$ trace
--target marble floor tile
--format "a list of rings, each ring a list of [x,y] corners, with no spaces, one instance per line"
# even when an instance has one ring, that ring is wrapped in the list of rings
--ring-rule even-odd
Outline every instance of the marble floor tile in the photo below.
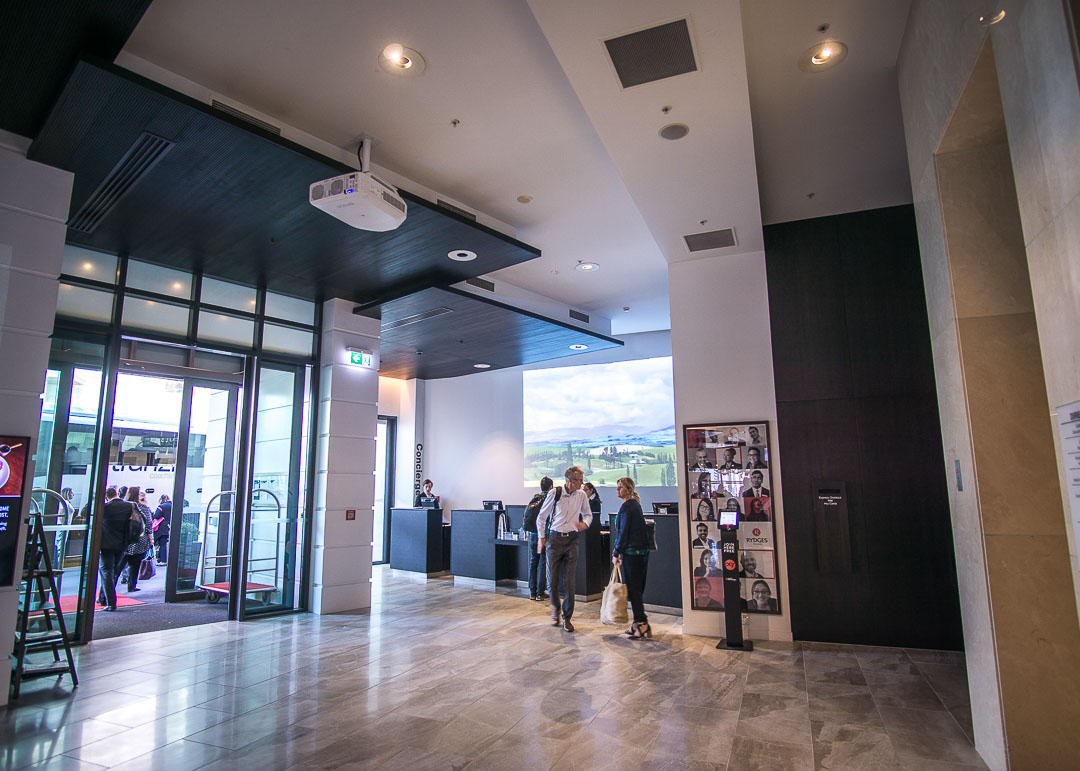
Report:
[[[962,654],[829,644],[762,641],[751,653],[715,649],[716,639],[682,635],[679,617],[651,613],[656,638],[636,643],[598,620],[598,602],[579,605],[574,635],[547,626],[548,609],[521,596],[521,591],[487,593],[456,587],[445,578],[416,583],[376,569],[371,609],[335,615],[302,614],[243,623],[223,623],[99,641],[76,650],[82,685],[78,688],[40,681],[30,682],[18,702],[0,713],[0,750],[0,771],[26,767],[144,770],[331,769],[662,769],[666,771],[771,768],[963,769],[981,764],[963,728],[967,689]]]
[[[815,768],[812,747],[808,744],[789,744],[737,735],[732,748],[728,765],[729,769],[743,771],[774,771],[781,768],[787,771],[811,771]]]
[[[924,759],[978,765],[981,761],[972,744],[947,711],[931,711],[880,706],[879,710],[883,722],[898,755]]]
[[[806,697],[798,698],[752,693],[744,693],[736,734],[744,737],[792,744],[811,745],[810,720]]]
[[[922,676],[870,671],[865,673],[867,682],[875,702],[880,706],[888,706],[912,709],[935,710],[945,710],[945,705]]]

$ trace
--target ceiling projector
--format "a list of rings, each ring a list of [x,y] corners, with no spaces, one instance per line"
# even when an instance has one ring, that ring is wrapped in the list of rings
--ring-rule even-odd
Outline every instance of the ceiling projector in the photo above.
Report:
[[[309,202],[315,207],[360,230],[383,232],[395,229],[403,223],[407,215],[407,205],[394,187],[380,180],[369,172],[355,171],[311,184],[309,188]]]

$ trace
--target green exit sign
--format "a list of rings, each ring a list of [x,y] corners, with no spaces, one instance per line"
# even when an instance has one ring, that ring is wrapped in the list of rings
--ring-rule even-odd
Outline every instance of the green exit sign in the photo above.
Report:
[[[349,351],[349,358],[350,364],[366,367],[373,367],[373,354],[368,351]]]

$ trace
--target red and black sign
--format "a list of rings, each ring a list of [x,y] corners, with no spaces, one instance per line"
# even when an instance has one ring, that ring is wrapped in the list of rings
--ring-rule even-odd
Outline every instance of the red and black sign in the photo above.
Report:
[[[0,436],[0,586],[12,586],[17,563],[16,556],[22,512],[22,495],[30,441],[28,437]]]

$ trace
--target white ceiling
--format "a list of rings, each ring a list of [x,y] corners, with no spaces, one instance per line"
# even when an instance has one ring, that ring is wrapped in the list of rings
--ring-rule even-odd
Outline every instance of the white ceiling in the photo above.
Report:
[[[373,163],[515,227],[517,237],[543,250],[543,258],[498,272],[494,278],[553,298],[574,308],[611,318],[613,334],[668,328],[667,261],[690,259],[682,235],[734,226],[738,246],[695,254],[702,257],[762,249],[758,180],[766,223],[910,202],[894,67],[910,0],[757,0],[740,4],[734,0],[528,0],[404,0],[395,4],[370,0],[229,0],[154,0],[121,55],[141,59],[343,149],[354,150],[361,136],[374,137]],[[602,40],[684,17],[688,17],[700,71],[624,90],[620,87]],[[803,74],[794,63],[807,46],[834,34],[851,49],[847,61],[827,73]],[[428,66],[418,78],[396,78],[379,69],[378,52],[394,41],[422,52]],[[690,125],[690,135],[676,143],[659,139],[657,130],[674,120]],[[602,269],[589,275],[572,269],[580,261],[597,261]],[[826,36],[815,31],[823,21],[833,25]],[[528,205],[515,201],[521,193],[534,197]]]

